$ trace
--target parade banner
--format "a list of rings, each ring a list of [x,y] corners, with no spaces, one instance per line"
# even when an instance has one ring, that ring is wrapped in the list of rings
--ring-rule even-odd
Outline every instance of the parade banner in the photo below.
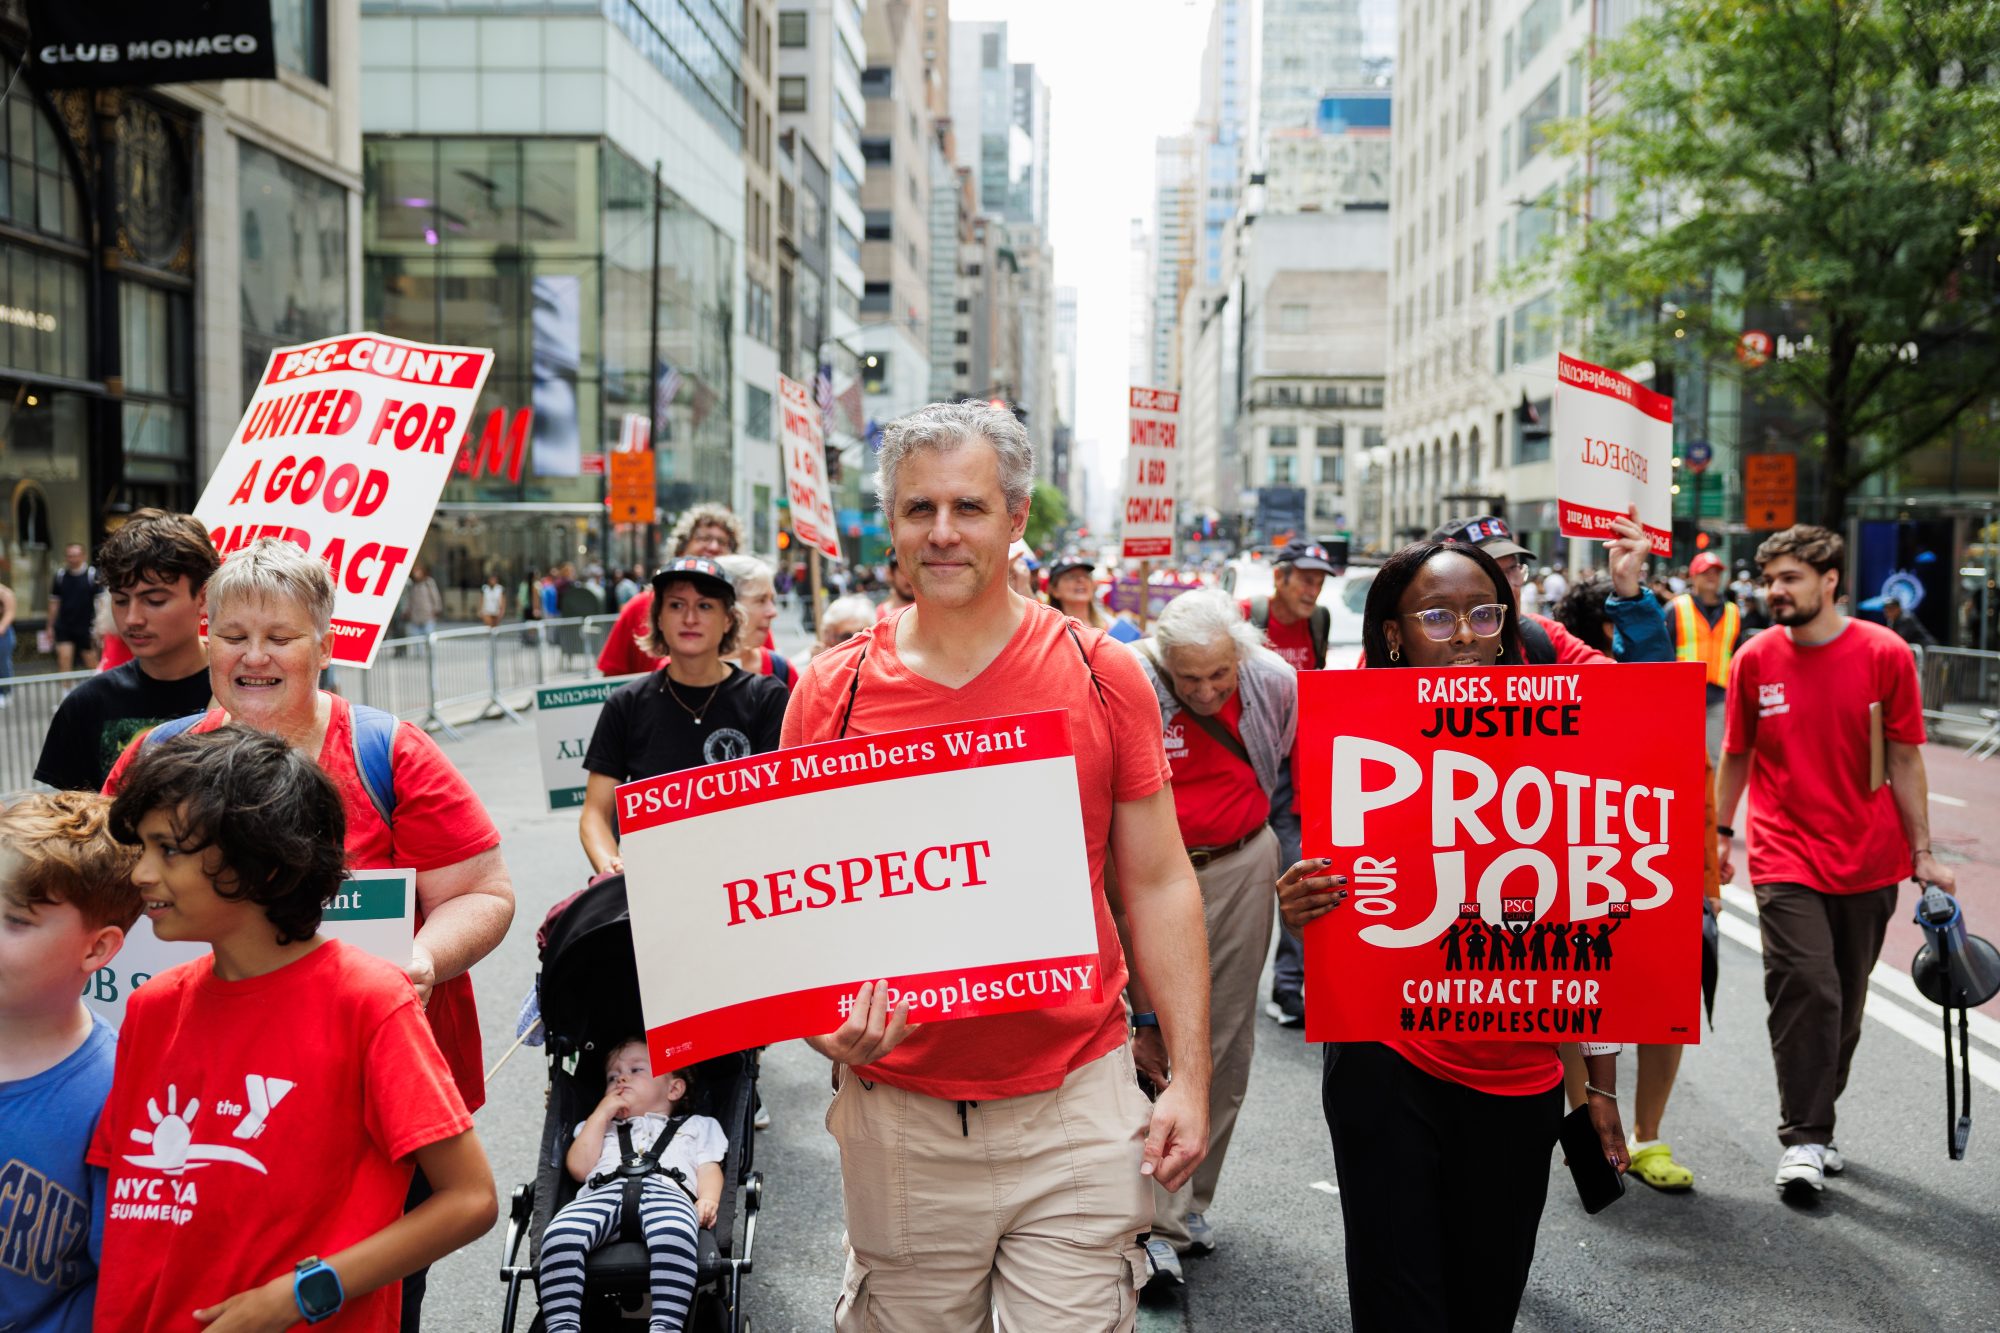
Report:
[[[414,869],[381,869],[351,872],[334,901],[323,912],[320,934],[343,940],[402,969],[410,964],[414,934]],[[94,973],[83,991],[83,1000],[115,1027],[121,1026],[130,993],[167,968],[199,958],[211,952],[208,942],[163,941],[154,935],[150,921],[142,915],[127,933],[124,944],[108,965]]]
[[[291,540],[328,564],[337,592],[331,625],[334,661],[362,667],[371,666],[462,444],[494,355],[487,349],[426,345],[360,332],[275,351],[195,510],[223,558],[260,537]]]
[[[1559,536],[1608,540],[1613,520],[1626,516],[1634,505],[1656,556],[1671,555],[1673,456],[1672,399],[1611,370],[1559,354],[1553,425]]]
[[[588,775],[582,764],[606,700],[613,692],[638,676],[629,675],[572,684],[538,687],[535,697],[535,729],[547,806],[551,813],[583,805]]]
[[[1178,392],[1133,386],[1129,392],[1129,427],[1121,559],[1146,559],[1171,557],[1174,549]]]
[[[1304,856],[1333,858],[1327,873],[1349,877],[1347,902],[1305,928],[1307,1041],[1486,1040],[1688,1043],[1698,1042],[1704,837],[1703,670],[1698,662],[1569,667],[1402,669],[1300,673],[1300,780]]]
[[[1048,711],[844,739],[658,776],[619,787],[616,800],[640,995],[653,1069],[660,1072],[752,1046],[831,1032],[845,1021],[861,983],[886,980],[894,998],[910,997],[913,1023],[1095,1002],[1103,998],[1094,905],[1068,715]]]
[[[818,410],[807,387],[781,374],[778,379],[782,445],[792,528],[801,543],[836,561],[842,557],[825,465],[824,439]]]

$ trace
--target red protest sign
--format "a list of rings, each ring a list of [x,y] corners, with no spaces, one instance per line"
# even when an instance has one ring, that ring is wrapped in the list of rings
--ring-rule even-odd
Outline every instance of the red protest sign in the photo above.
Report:
[[[1569,667],[1402,669],[1301,673],[1299,745],[1303,853],[1334,860],[1327,873],[1348,876],[1349,900],[1305,930],[1308,1041],[1489,1040],[1691,1043],[1698,1041],[1703,853],[1703,675],[1698,663]]]

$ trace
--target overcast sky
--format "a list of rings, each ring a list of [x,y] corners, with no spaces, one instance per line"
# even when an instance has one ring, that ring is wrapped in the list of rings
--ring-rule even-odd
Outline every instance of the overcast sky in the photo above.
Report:
[[[1186,128],[1196,109],[1201,51],[1212,0],[952,0],[953,20],[1007,20],[1009,60],[1034,64],[1051,93],[1050,227],[1058,284],[1078,288],[1077,440],[1094,444],[1100,491],[1124,451],[1129,325],[1130,219],[1138,215],[1151,227],[1154,139]]]

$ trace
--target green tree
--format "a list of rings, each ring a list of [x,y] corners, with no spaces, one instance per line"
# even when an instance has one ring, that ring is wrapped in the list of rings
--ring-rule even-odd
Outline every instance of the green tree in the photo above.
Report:
[[[1565,310],[1589,320],[1591,353],[1614,364],[1688,357],[1800,409],[1821,459],[1821,521],[1838,523],[1853,487],[1954,428],[1990,444],[2000,364],[1996,327],[1996,222],[2000,220],[2000,5],[1990,0],[1711,0],[1662,4],[1598,50],[1592,68],[1603,106],[1558,132],[1567,149],[1589,163],[1590,217],[1552,258],[1563,268]],[[1803,348],[1793,357],[1748,369],[1735,357],[1747,313],[1774,321]]]
[[[1048,552],[1069,522],[1066,500],[1062,492],[1048,483],[1036,482],[1032,492],[1031,506],[1024,539],[1031,548],[1040,554]]]

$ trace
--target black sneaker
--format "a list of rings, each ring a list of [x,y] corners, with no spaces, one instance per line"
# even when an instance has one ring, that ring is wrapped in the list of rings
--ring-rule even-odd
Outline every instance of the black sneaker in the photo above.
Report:
[[[1302,994],[1298,992],[1274,992],[1265,1008],[1265,1013],[1282,1027],[1289,1028],[1302,1026],[1305,1014]]]

